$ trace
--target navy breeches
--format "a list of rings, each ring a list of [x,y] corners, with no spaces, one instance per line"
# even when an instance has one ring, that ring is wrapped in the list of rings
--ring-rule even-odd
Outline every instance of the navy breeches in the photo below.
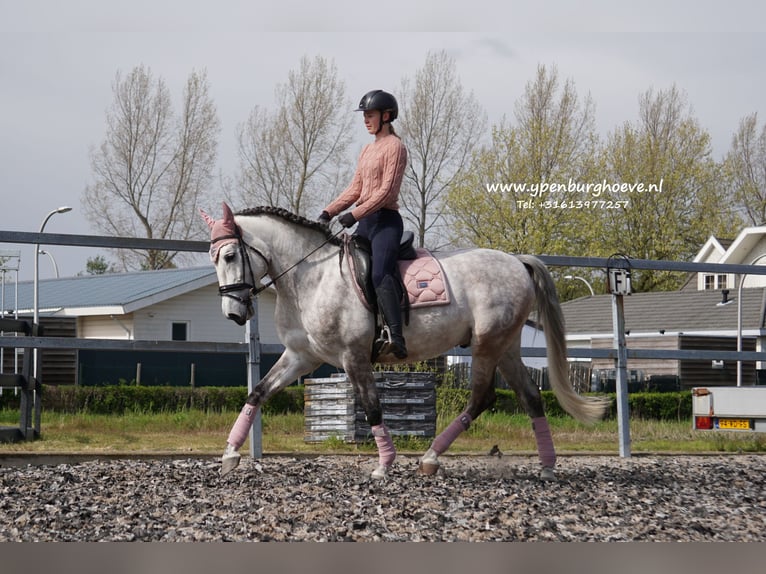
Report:
[[[363,218],[359,221],[356,233],[370,241],[372,253],[372,276],[373,286],[377,288],[386,275],[397,276],[396,268],[400,243],[403,232],[403,221],[397,210],[382,209]]]

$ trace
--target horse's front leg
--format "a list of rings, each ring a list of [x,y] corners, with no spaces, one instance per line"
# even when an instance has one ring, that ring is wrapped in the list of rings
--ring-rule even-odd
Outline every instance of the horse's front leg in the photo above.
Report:
[[[372,369],[370,364],[363,362],[361,366],[351,365],[345,365],[347,375],[354,386],[363,408],[378,450],[378,464],[371,474],[371,478],[380,479],[386,478],[396,456],[396,452],[389,429],[383,422],[382,412]]]
[[[314,370],[322,363],[310,357],[306,357],[288,349],[282,355],[265,377],[258,383],[250,393],[237,419],[230,432],[222,458],[221,476],[224,476],[236,468],[239,464],[241,456],[238,451],[246,440],[258,410],[263,403],[271,396],[300,377]]]

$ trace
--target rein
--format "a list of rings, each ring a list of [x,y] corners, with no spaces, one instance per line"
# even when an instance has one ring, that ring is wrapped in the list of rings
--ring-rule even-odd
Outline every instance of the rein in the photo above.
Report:
[[[251,283],[243,282],[219,286],[219,295],[230,297],[244,304],[249,304],[251,299],[272,285],[280,278],[308,259],[312,255],[340,234],[345,229],[341,227],[339,231],[325,239],[321,244],[283,271],[270,279],[267,283],[263,284],[256,288],[255,285],[256,282],[249,257],[246,257],[246,248],[250,249],[263,259],[268,268],[271,264],[270,260],[258,249],[244,242],[243,238],[239,232],[233,235],[225,235],[211,240],[211,245],[219,241],[230,239],[236,239],[238,243],[239,249],[243,262],[243,268],[246,264],[250,277]],[[245,290],[249,290],[246,298],[240,296],[233,292]],[[245,274],[243,271],[243,279]]]

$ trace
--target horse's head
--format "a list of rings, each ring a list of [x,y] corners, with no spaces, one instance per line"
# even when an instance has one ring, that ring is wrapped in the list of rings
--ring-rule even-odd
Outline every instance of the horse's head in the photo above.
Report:
[[[235,222],[233,213],[227,204],[223,202],[223,219],[215,220],[203,211],[199,210],[211,230],[210,256],[216,268],[219,285],[219,293],[222,297],[222,311],[224,316],[242,325],[253,316],[252,296],[258,292],[256,286],[268,270],[268,260],[262,252],[245,243],[240,228]],[[257,255],[253,261],[250,257],[252,253]]]

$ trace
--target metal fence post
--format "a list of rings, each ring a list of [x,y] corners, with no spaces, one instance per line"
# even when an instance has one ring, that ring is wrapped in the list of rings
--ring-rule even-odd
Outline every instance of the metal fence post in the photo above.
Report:
[[[631,274],[629,270],[623,268],[607,267],[609,289],[612,295],[613,325],[614,344],[617,355],[615,359],[616,383],[616,392],[618,427],[619,452],[621,457],[631,457],[629,417],[628,388],[628,372],[627,367],[628,355],[625,336],[625,329],[623,295],[631,295]],[[616,255],[626,261],[624,256]],[[615,256],[611,256],[610,261],[614,260]]]
[[[614,341],[618,356],[615,360],[616,374],[616,393],[618,428],[619,452],[621,457],[631,457],[627,376],[627,353],[624,318],[623,295],[613,293],[612,298]]]
[[[254,312],[252,317],[246,324],[246,335],[248,347],[247,369],[248,387],[248,393],[252,392],[255,386],[260,380],[260,358],[261,352],[260,345],[258,321],[258,297],[253,297],[253,306]],[[262,431],[261,408],[258,409],[249,434],[250,442],[250,455],[254,458],[262,458]]]

